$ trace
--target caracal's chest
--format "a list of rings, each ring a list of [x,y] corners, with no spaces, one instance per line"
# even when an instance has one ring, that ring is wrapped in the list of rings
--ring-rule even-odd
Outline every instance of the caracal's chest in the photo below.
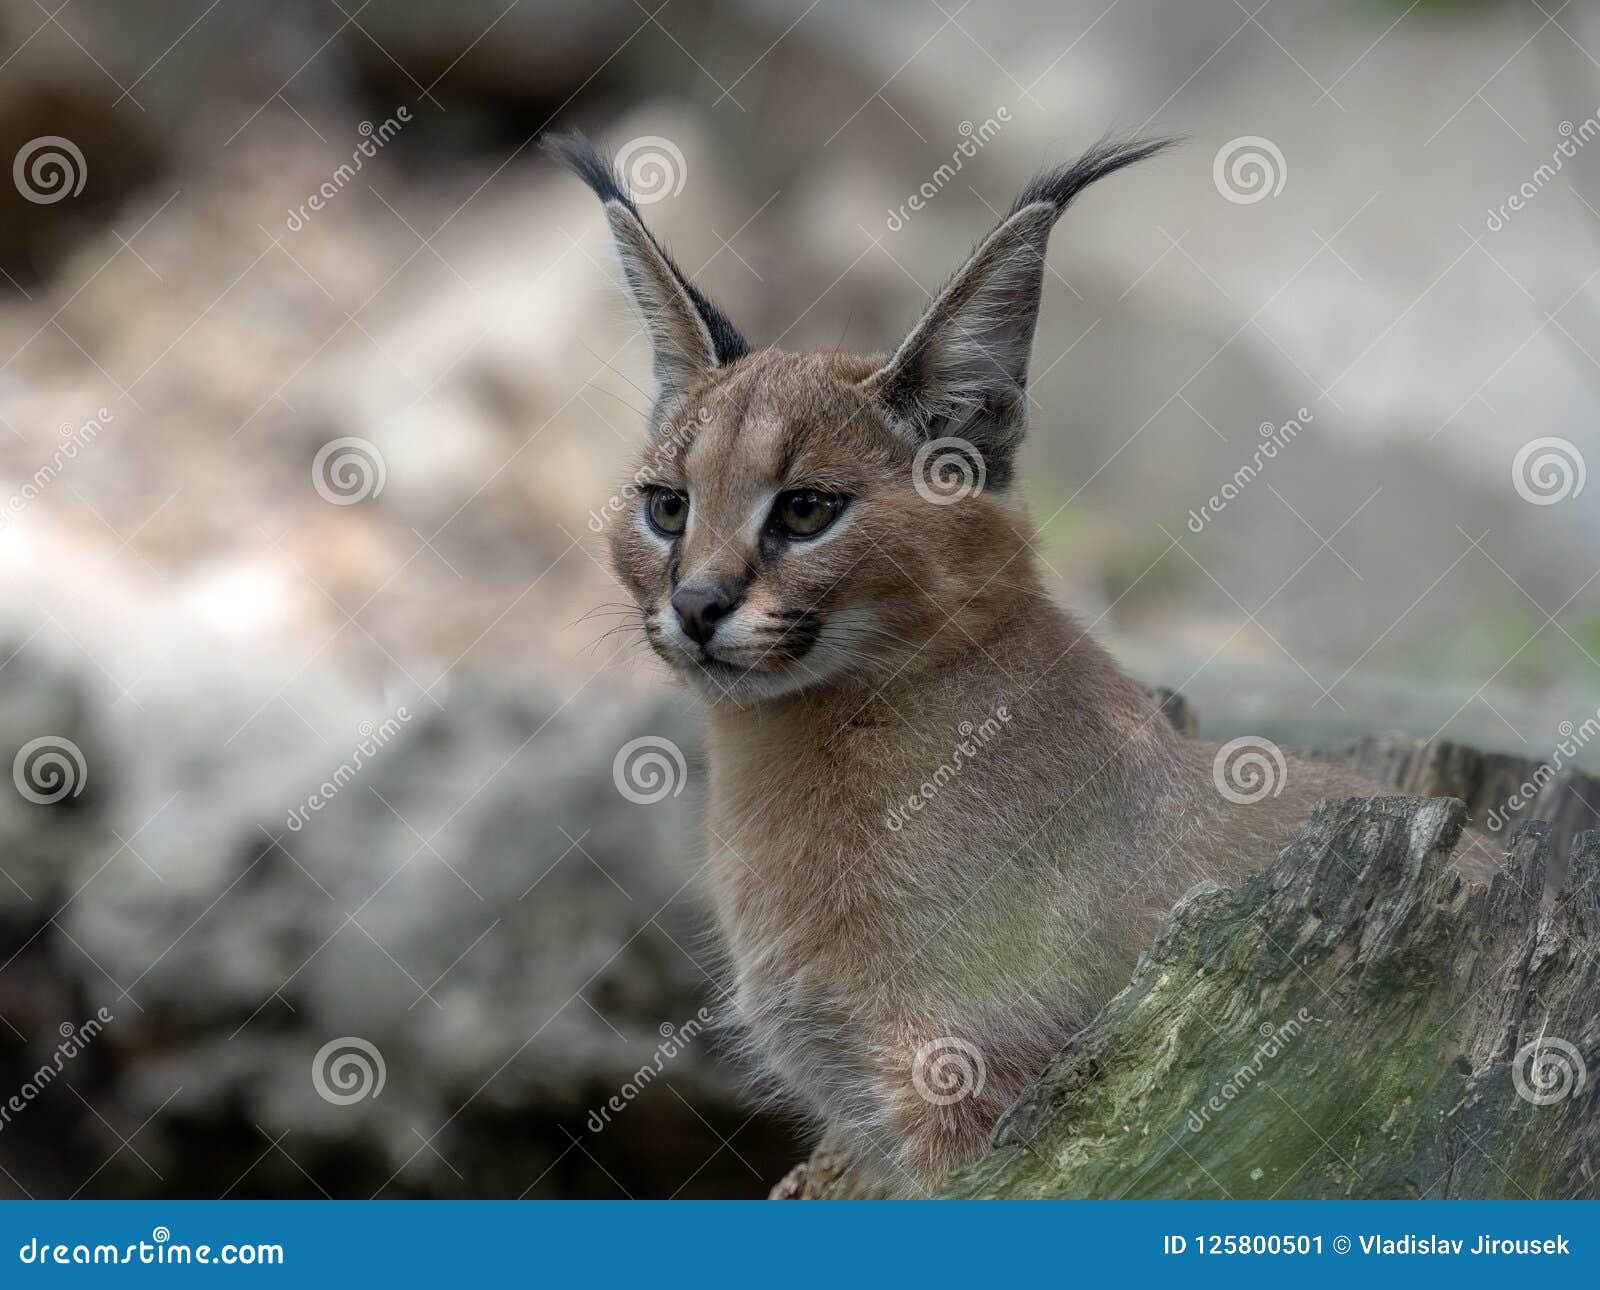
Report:
[[[734,1011],[766,1066],[818,1108],[840,1113],[840,1100],[859,1096],[868,1073],[880,1063],[883,1046],[908,1017],[928,1008],[926,973],[918,975],[908,905],[919,901],[916,885],[901,872],[905,859],[893,845],[874,845],[852,822],[841,830],[814,815],[803,824],[746,815],[742,842],[736,842],[713,811],[709,831],[714,905],[734,978]]]

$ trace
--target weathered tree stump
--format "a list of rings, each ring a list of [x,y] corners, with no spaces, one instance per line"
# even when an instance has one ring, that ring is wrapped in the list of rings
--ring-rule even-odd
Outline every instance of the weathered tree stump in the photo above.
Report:
[[[1553,827],[1549,884],[1558,888],[1566,876],[1566,862],[1573,841],[1583,830],[1600,827],[1600,780],[1553,762],[1540,763],[1507,754],[1487,753],[1446,741],[1426,741],[1393,734],[1366,737],[1333,749],[1306,753],[1309,757],[1335,762],[1403,794],[1428,797],[1447,796],[1462,799],[1474,827],[1504,836],[1517,821],[1545,821]]]
[[[1600,1197],[1600,830],[1589,831],[1600,786],[1584,775],[1535,780],[1535,765],[1453,746],[1392,738],[1364,740],[1326,756],[1409,790],[1461,797],[1348,799],[1321,804],[1298,837],[1266,871],[1233,890],[1202,883],[1174,908],[1125,989],[1068,1045],[997,1126],[991,1152],[951,1180],[944,1194],[962,1197]],[[1542,811],[1554,819],[1508,826],[1506,861],[1487,885],[1466,880],[1449,863],[1470,809],[1478,822],[1491,810],[1512,821]],[[826,1142],[774,1190],[775,1199],[868,1195],[834,1146]],[[1545,897],[1548,872],[1566,874],[1553,899]],[[1541,789],[1524,803],[1507,806],[1526,782]]]
[[[1600,831],[1582,834],[1573,854],[1572,880],[1548,912],[1540,913],[1551,831],[1545,823],[1517,825],[1506,863],[1488,886],[1467,883],[1447,863],[1466,818],[1461,803],[1448,799],[1382,798],[1325,802],[1271,868],[1233,891],[1202,884],[1175,907],[1125,990],[1063,1052],[998,1125],[991,1154],[951,1182],[950,1194],[967,1196],[1226,1197],[1600,1197],[1600,1125],[1590,1068],[1600,1050]]]

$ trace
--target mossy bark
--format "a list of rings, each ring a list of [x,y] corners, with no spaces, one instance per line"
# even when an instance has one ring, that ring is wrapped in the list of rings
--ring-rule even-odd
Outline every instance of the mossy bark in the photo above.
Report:
[[[1572,878],[1552,906],[1540,909],[1552,829],[1544,823],[1517,826],[1505,865],[1489,886],[1467,883],[1447,863],[1466,817],[1461,803],[1447,799],[1385,798],[1324,803],[1272,868],[1233,891],[1202,885],[1176,906],[1128,986],[1055,1060],[997,1126],[993,1152],[950,1181],[946,1195],[972,1197],[1600,1197],[1600,1127],[1594,1071],[1600,1042],[1600,831],[1581,835],[1572,853]]]

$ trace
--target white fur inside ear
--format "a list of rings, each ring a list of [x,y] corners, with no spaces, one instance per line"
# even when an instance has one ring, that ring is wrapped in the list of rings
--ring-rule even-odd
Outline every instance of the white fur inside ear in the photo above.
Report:
[[[1044,259],[1049,233],[1059,213],[1050,203],[1035,203],[1020,209],[990,234],[932,303],[889,362],[862,382],[864,389],[887,397],[896,431],[920,440],[930,420],[963,421],[988,409],[1003,409],[1025,401],[1026,376],[1039,306]]]
[[[663,402],[678,397],[696,376],[717,366],[716,350],[710,331],[680,280],[642,224],[620,201],[609,201],[606,208],[630,296],[652,348],[653,368]]]

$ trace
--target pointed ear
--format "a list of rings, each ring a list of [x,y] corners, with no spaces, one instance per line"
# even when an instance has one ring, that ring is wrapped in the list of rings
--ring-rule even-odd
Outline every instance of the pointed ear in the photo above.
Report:
[[[883,402],[895,431],[917,446],[934,438],[955,437],[970,442],[984,459],[988,486],[1004,489],[1010,478],[1014,453],[1026,430],[1027,372],[1040,302],[1043,270],[1050,231],[1073,198],[1090,183],[1168,147],[1172,140],[1101,142],[1075,162],[1040,174],[1022,191],[1007,216],[944,287],[892,358],[861,385]]]
[[[749,353],[749,345],[729,320],[688,279],[643,222],[635,203],[611,165],[582,134],[574,132],[545,138],[542,148],[591,187],[603,204],[616,243],[629,292],[651,344],[658,391],[650,422],[651,436],[658,435],[677,409],[681,397],[696,376]]]

